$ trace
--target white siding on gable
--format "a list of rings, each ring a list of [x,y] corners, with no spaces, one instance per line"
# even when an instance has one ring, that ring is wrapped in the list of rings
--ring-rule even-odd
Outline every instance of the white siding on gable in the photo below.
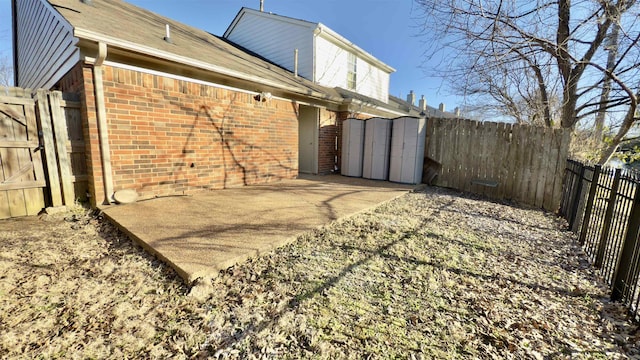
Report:
[[[298,48],[298,74],[303,77],[312,80],[313,76],[313,28],[300,25],[290,22],[273,20],[265,16],[244,12],[234,28],[227,36],[229,40],[249,50],[290,71],[294,71],[294,50]]]
[[[323,25],[244,8],[224,35],[227,39],[291,71],[294,71],[294,49],[298,48],[298,74],[320,85],[331,88],[340,87],[383,102],[388,103],[390,73],[394,70]],[[355,56],[356,63],[355,88],[353,86],[353,74],[349,75],[350,65],[353,70],[353,61],[349,62],[349,54]]]
[[[16,38],[17,76],[18,82],[16,86],[28,88],[50,88],[79,61],[79,51],[75,46],[76,40],[73,36],[71,26],[43,0],[18,0],[16,4],[17,40]]]
[[[316,37],[316,75],[315,82],[321,85],[329,87],[336,87],[347,88],[348,52],[329,41],[321,37]]]
[[[348,51],[339,47],[332,42],[319,36],[316,40],[316,82],[323,86],[332,87],[338,87],[349,89],[347,84],[348,62]],[[357,56],[356,54],[357,59],[356,84],[355,92],[388,103],[389,76],[388,73]]]
[[[389,74],[382,70],[363,60],[358,59],[357,66],[357,87],[356,91],[361,94],[387,103],[389,95],[388,93],[389,85]]]

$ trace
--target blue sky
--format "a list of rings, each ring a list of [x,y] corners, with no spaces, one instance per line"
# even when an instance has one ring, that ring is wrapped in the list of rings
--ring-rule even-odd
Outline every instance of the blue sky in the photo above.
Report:
[[[437,107],[440,102],[445,102],[448,111],[461,104],[456,97],[448,96],[440,78],[429,77],[422,66],[424,46],[414,19],[419,14],[412,0],[264,0],[265,10],[283,15],[315,22],[321,22],[397,70],[391,77],[390,94],[404,98],[410,90],[414,90],[418,99],[423,93],[429,105]],[[241,7],[259,8],[260,0],[129,0],[130,3],[217,35],[222,35]],[[0,0],[0,56],[10,56],[11,40],[10,0]]]

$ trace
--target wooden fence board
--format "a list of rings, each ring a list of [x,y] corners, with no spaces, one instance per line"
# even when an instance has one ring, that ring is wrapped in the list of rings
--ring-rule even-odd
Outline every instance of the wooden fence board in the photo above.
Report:
[[[540,162],[540,171],[537,183],[535,206],[538,207],[544,207],[545,192],[545,188],[547,185],[547,178],[554,175],[548,173],[549,170],[550,154],[553,135],[553,129],[545,128],[544,130],[542,144],[541,142],[542,150]]]
[[[431,154],[435,140],[433,137],[434,127],[434,123],[436,119],[427,119],[426,124],[426,129],[425,134],[426,132],[425,149],[424,156],[425,158]]]
[[[507,185],[509,169],[510,165],[508,162],[508,158],[510,141],[509,136],[510,138],[511,125],[506,123],[501,123],[499,128],[500,136],[498,142],[500,145],[499,157],[497,158],[501,159],[499,166],[499,178],[500,184],[497,191],[496,196],[499,199],[503,199],[505,195]]]
[[[464,186],[468,186],[469,191],[473,192],[476,191],[475,185],[471,184],[471,180],[479,176],[478,170],[479,154],[479,148],[481,145],[478,132],[478,122],[474,121],[470,121],[469,124],[470,124],[468,136],[469,136],[469,144],[470,150],[468,160],[467,172],[468,176],[468,183]]]
[[[451,187],[458,189],[461,187],[461,162],[463,161],[459,150],[451,153],[452,154],[451,158],[453,166],[451,170],[452,172],[452,177],[453,181]],[[460,119],[452,119],[451,123],[451,132],[449,136],[454,149],[461,149],[462,143],[466,140],[460,132]]]
[[[514,163],[513,162],[514,169],[520,169],[515,171],[514,172],[514,179],[512,196],[511,198],[518,201],[522,201],[522,179],[523,179],[525,170],[524,165],[524,158],[527,144],[523,135],[524,127],[520,126],[517,126],[514,136],[516,140],[517,145],[515,150]]]
[[[72,176],[71,177],[74,187],[74,196],[75,200],[83,201],[87,200],[86,196],[88,192],[88,173],[86,163],[86,150],[82,128],[81,103],[76,101],[66,100],[61,100],[61,109],[66,120],[66,128],[68,136],[67,151],[70,162]],[[63,96],[70,96],[63,93]]]
[[[429,157],[438,162],[441,163],[440,152],[440,143],[442,139],[439,135],[441,133],[440,124],[440,119],[429,119],[433,126],[432,131],[432,137],[430,145],[430,151],[428,155]],[[442,168],[440,168],[436,179],[435,184],[441,186],[441,183],[443,176]]]
[[[543,208],[548,209],[552,209],[553,205],[553,195],[555,176],[556,167],[559,160],[559,148],[558,143],[561,139],[558,137],[558,133],[555,131],[551,131],[552,135],[547,167],[548,175],[545,182],[544,201]]]
[[[541,155],[542,147],[542,141],[544,133],[544,128],[534,127],[532,129],[534,134],[529,153],[531,159],[530,163],[531,169],[531,175],[528,180],[527,191],[527,196],[526,203],[536,206],[537,187],[539,179],[541,175],[541,165],[542,153]]]
[[[490,140],[487,135],[488,131],[488,126],[483,124],[479,124],[477,128],[477,137],[479,141],[478,152],[478,161],[474,165],[477,167],[475,179],[478,180],[486,180],[487,161],[487,157],[488,147]],[[486,187],[475,184],[475,191],[481,195],[485,195]]]
[[[50,116],[51,118],[47,93],[45,90],[38,90],[36,96],[38,113],[43,136],[43,143],[47,168],[48,185],[51,198],[52,206],[57,207],[63,205],[62,194],[59,175],[57,169],[57,158],[55,149],[55,145],[52,126],[50,122]]]
[[[530,204],[529,189],[529,184],[533,175],[532,172],[532,163],[533,153],[535,150],[533,145],[535,137],[536,136],[532,134],[524,127],[521,129],[525,130],[520,133],[520,135],[524,144],[520,166],[524,169],[524,173],[520,181],[520,190],[522,195],[520,201],[526,204]]]
[[[486,176],[488,180],[499,182],[498,169],[498,164],[504,161],[501,157],[498,150],[498,122],[490,122],[487,124],[488,132],[487,137],[489,142],[486,154],[485,154],[487,162],[486,167]],[[497,187],[485,187],[485,194],[490,197],[495,198],[497,191]]]
[[[68,133],[66,120],[61,106],[62,94],[59,92],[53,92],[48,96],[51,104],[51,115],[55,138],[56,150],[58,157],[59,174],[61,179],[63,198],[65,205],[72,205],[75,200],[74,187],[72,179],[71,163],[67,151]]]
[[[11,217],[11,213],[9,207],[9,201],[7,191],[0,191],[0,219],[4,219],[9,218]]]
[[[471,178],[469,173],[470,171],[470,165],[467,159],[468,159],[470,155],[471,143],[470,131],[470,126],[469,122],[462,119],[458,119],[458,136],[461,136],[460,148],[459,155],[460,153],[459,173],[460,185],[458,189],[464,190],[469,188]]]
[[[446,144],[448,140],[446,137],[447,135],[446,127],[444,122],[440,121],[438,124],[438,133],[443,135],[440,139],[440,135],[436,136],[438,140],[437,159],[442,165],[438,182],[439,185],[445,187],[447,186],[447,168],[448,164],[445,163],[444,154],[446,151]]]
[[[29,189],[23,189],[25,197],[25,204],[27,215],[30,216],[39,214],[43,208],[45,203],[44,198],[43,187],[36,187]]]
[[[447,159],[445,157],[448,140],[448,133],[446,127],[446,123],[442,121],[438,124],[438,133],[443,135],[441,136],[436,136],[441,139],[438,140],[438,161],[442,164],[441,175],[439,180],[440,186],[447,187],[448,175],[448,166],[451,165],[447,163]]]
[[[26,204],[24,190],[20,189],[18,190],[13,190],[7,191],[8,200],[9,206],[9,212],[12,217],[19,217],[28,215]]]
[[[456,174],[455,167],[456,167],[455,160],[455,152],[449,151],[448,150],[443,152],[443,163],[447,164],[446,171],[447,187],[455,187]],[[456,138],[454,135],[454,125],[455,125],[453,121],[444,122],[447,142],[444,145],[447,147],[445,149],[455,148],[456,144]]]
[[[510,126],[510,132],[507,155],[506,173],[507,171],[505,182],[506,182],[504,190],[505,191],[504,198],[509,199],[513,198],[515,179],[515,167],[514,165],[516,160],[518,144],[517,143],[516,135],[520,126],[516,124]]]

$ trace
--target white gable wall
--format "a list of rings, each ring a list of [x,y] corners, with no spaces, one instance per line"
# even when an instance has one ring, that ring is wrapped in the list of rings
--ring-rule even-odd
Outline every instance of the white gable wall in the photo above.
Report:
[[[347,84],[348,58],[348,50],[342,48],[321,36],[316,36],[316,77],[315,81],[321,85],[329,87],[339,87],[354,91],[358,93],[384,102],[388,102],[389,74],[381,69],[371,64],[355,53],[357,59],[356,82],[356,90],[348,89]]]
[[[27,88],[50,88],[80,60],[79,51],[75,46],[77,40],[73,36],[73,29],[45,0],[17,0],[15,6],[17,27],[16,32],[17,86]]]
[[[298,48],[298,74],[314,82],[327,87],[341,87],[383,102],[388,103],[389,81],[390,74],[394,70],[323,25],[244,8],[238,15],[230,27],[225,33],[225,38],[249,50],[290,71],[294,71],[294,49]],[[348,89],[347,83],[348,61],[349,52],[357,56],[356,89]]]
[[[244,12],[231,32],[226,37],[231,41],[253,52],[290,71],[294,72],[294,50],[298,48],[298,74],[302,77],[313,80],[313,31],[311,27],[285,21],[275,21],[267,17],[249,12]]]
[[[316,68],[314,81],[321,85],[329,87],[338,87],[347,88],[347,72],[348,52],[329,41],[323,38],[318,36],[315,41],[316,53]]]
[[[389,95],[388,91],[389,87],[389,81],[390,75],[386,72],[359,58],[358,57],[357,66],[357,92],[364,95],[387,103]]]

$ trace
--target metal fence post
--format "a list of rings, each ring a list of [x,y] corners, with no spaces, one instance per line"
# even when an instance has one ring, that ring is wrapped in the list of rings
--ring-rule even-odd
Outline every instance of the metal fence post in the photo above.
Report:
[[[580,171],[578,175],[578,183],[576,187],[576,190],[572,197],[573,200],[571,214],[569,224],[569,229],[574,232],[574,227],[575,223],[580,202],[581,202],[580,195],[582,192],[584,174],[585,170],[585,164],[580,164]]]
[[[580,245],[584,245],[585,242],[593,207],[600,174],[601,170],[601,165],[595,165],[594,168],[592,179],[590,186],[589,193],[585,207],[585,213],[579,238]]]
[[[638,244],[638,237],[640,230],[640,184],[636,182],[636,187],[632,207],[627,225],[626,235],[621,248],[621,253],[615,269],[612,286],[611,300],[616,301],[621,300],[624,296],[627,285],[636,282],[639,274],[640,266],[635,266],[635,270],[634,274],[629,274],[630,270],[633,266],[633,256]]]
[[[615,169],[613,184],[610,191],[609,202],[608,200],[602,231],[595,261],[594,266],[599,269],[602,265],[605,253],[613,216],[617,195],[618,188],[620,180],[621,173],[621,169]]]

